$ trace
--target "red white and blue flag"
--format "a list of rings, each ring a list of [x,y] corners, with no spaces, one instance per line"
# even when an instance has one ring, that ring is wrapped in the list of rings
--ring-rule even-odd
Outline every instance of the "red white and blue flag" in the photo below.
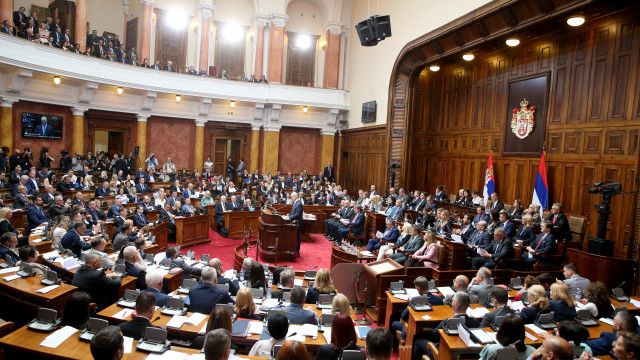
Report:
[[[484,205],[486,205],[491,194],[495,192],[495,184],[494,171],[492,159],[492,152],[491,150],[487,166],[485,177],[485,184],[483,192],[484,201]]]
[[[548,209],[549,207],[548,192],[549,194],[548,187],[546,169],[545,159],[545,155],[543,150],[539,166],[533,194],[532,203],[540,206],[540,214],[542,218],[544,209]]]

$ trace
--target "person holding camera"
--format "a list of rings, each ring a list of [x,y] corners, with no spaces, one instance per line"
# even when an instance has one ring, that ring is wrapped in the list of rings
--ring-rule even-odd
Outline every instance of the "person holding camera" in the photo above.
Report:
[[[72,170],[75,172],[82,172],[84,169],[84,159],[80,154],[76,152],[72,160]]]
[[[51,162],[55,160],[55,159],[50,156],[49,157],[48,151],[49,153],[49,148],[47,147],[42,147],[40,151],[39,161],[39,165],[41,169],[44,168],[50,168],[51,166]]]
[[[21,165],[24,172],[28,171],[31,167],[31,162],[33,159],[33,153],[31,152],[31,148],[25,148],[24,151],[22,158]]]
[[[152,168],[157,168],[159,163],[154,153],[151,153],[149,157],[145,160],[145,162],[147,165],[147,172]]]
[[[163,165],[162,170],[166,172],[167,175],[173,176],[177,171],[175,164],[172,162],[171,158],[167,158],[167,162]]]
[[[97,154],[95,169],[94,167],[95,172],[100,173],[107,170],[109,165],[108,164],[108,160],[105,155],[102,151]]]
[[[63,150],[60,154],[62,155],[62,157],[60,161],[60,166],[63,172],[65,173],[72,169],[72,160],[67,150]]]

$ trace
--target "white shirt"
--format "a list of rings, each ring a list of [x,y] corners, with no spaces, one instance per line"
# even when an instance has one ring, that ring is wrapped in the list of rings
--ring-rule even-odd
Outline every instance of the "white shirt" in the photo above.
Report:
[[[249,353],[249,356],[270,358],[271,351],[274,346],[279,343],[283,343],[286,339],[276,340],[272,338],[268,340],[261,340],[255,343],[252,347]]]

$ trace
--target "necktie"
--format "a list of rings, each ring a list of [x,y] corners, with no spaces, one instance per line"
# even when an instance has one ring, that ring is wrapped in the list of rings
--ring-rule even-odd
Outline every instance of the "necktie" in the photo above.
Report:
[[[557,214],[555,215],[554,216],[553,223],[555,224],[557,218]]]
[[[536,248],[534,249],[534,253],[543,241],[547,234],[544,234],[536,246]]]

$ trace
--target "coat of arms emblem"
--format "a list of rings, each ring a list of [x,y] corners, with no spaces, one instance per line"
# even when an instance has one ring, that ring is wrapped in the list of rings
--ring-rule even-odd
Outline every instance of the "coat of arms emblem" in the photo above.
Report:
[[[513,115],[511,123],[511,127],[512,131],[518,138],[523,139],[527,137],[533,130],[535,125],[535,113],[536,107],[533,106],[529,108],[529,103],[525,98],[520,103],[520,109],[513,109]]]

